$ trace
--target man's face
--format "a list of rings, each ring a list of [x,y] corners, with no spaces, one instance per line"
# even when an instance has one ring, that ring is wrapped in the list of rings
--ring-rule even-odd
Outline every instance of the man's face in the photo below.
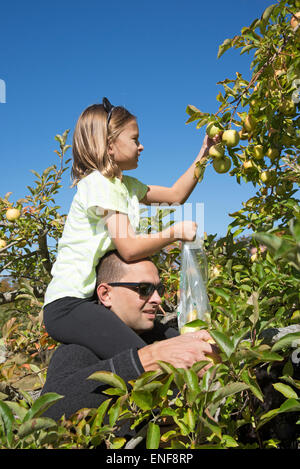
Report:
[[[98,296],[101,303],[108,307],[127,325],[138,333],[144,332],[153,328],[155,318],[158,308],[162,301],[156,289],[150,297],[141,297],[138,292],[130,288],[121,286],[110,286],[106,284],[101,284],[98,288]],[[152,283],[156,285],[160,282],[158,272],[155,266],[151,261],[146,260],[130,264],[125,265],[126,272],[118,282],[145,282]]]

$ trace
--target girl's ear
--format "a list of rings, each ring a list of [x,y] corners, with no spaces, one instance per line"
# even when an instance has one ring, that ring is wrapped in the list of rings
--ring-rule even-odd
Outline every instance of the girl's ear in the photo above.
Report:
[[[101,283],[97,288],[97,294],[99,302],[108,308],[109,308],[112,306],[111,295],[111,287],[106,283]]]
[[[110,156],[114,156],[114,147],[113,142],[109,142],[107,146],[107,152]]]

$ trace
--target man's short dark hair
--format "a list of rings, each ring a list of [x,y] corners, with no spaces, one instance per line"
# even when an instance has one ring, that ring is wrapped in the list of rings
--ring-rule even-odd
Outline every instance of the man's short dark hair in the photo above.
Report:
[[[107,283],[120,281],[122,277],[125,273],[125,268],[124,264],[126,263],[120,255],[117,250],[113,250],[106,253],[100,260],[96,270],[97,276],[96,283],[96,287],[101,283]]]

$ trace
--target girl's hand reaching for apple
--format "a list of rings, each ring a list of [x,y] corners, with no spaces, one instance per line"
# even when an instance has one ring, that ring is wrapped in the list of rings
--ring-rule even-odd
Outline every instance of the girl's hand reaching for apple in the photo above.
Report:
[[[200,162],[202,158],[206,158],[206,157],[211,146],[215,145],[217,143],[221,142],[222,138],[221,134],[219,134],[213,138],[208,137],[208,135],[205,135],[202,146],[199,153],[200,159],[199,157]]]

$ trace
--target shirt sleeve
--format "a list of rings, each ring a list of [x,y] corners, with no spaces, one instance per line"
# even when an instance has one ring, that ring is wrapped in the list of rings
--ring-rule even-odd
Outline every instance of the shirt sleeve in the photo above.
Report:
[[[87,211],[93,210],[98,215],[103,215],[107,211],[116,211],[128,214],[128,204],[127,197],[124,191],[122,191],[122,186],[118,184],[115,180],[111,180],[102,176],[99,172],[95,172],[88,176],[83,187],[84,195],[85,207]]]
[[[137,179],[130,176],[123,176],[124,183],[125,183],[131,195],[136,195],[139,201],[143,199],[148,190],[148,186],[143,183]]]

